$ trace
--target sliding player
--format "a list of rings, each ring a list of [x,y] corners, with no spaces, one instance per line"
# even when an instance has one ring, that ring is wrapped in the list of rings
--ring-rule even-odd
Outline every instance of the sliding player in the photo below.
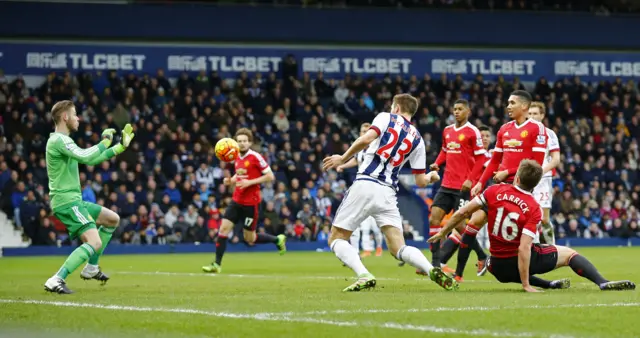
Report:
[[[570,287],[569,279],[550,281],[534,276],[549,272],[564,266],[569,266],[579,275],[590,280],[602,290],[635,290],[635,284],[629,280],[617,281],[609,281],[602,276],[591,262],[572,249],[562,246],[533,244],[541,218],[540,207],[532,193],[542,177],[543,168],[533,160],[523,160],[515,176],[513,184],[498,184],[490,187],[480,195],[476,196],[472,202],[456,212],[442,231],[428,240],[434,242],[444,237],[448,231],[453,229],[456,224],[482,208],[488,210],[488,231],[490,238],[490,248],[491,256],[488,261],[488,269],[501,283],[521,283],[524,290],[528,292],[541,292],[536,287],[547,289],[562,289]],[[464,233],[474,237],[480,228],[469,224]]]
[[[532,99],[528,92],[521,90],[516,90],[509,95],[507,110],[509,115],[513,120],[503,125],[498,132],[493,154],[491,160],[476,185],[471,192],[472,196],[478,195],[491,177],[495,183],[512,183],[521,161],[527,159],[533,159],[541,165],[544,160],[547,144],[546,128],[540,123],[528,117],[528,112]],[[470,251],[469,247],[475,241],[475,236],[467,236],[466,232],[462,235],[458,257],[458,262],[455,274],[461,281]],[[471,218],[468,224],[475,228],[480,227],[486,223],[487,215],[486,210],[478,210]]]

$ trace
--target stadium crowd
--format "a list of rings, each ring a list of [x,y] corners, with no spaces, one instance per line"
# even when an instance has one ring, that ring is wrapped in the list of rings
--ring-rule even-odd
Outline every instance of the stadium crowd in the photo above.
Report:
[[[479,76],[472,82],[444,75],[387,76],[379,79],[351,76],[340,79],[325,79],[322,74],[299,74],[295,58],[290,55],[283,60],[282,72],[252,76],[243,73],[232,79],[223,79],[216,73],[184,74],[173,84],[160,69],[156,74],[118,76],[115,72],[79,73],[51,73],[38,88],[28,88],[21,77],[10,82],[0,76],[0,207],[35,245],[69,244],[64,227],[50,215],[45,155],[46,140],[53,127],[49,111],[57,100],[73,99],[82,120],[79,131],[72,136],[81,148],[97,143],[101,132],[105,128],[122,128],[127,122],[136,125],[134,145],[120,156],[94,167],[80,166],[83,199],[103,205],[117,212],[123,220],[112,240],[122,243],[151,244],[213,242],[231,195],[221,180],[231,174],[229,164],[219,162],[212,153],[217,139],[231,136],[238,127],[249,127],[256,136],[254,148],[266,158],[276,175],[276,181],[263,187],[263,211],[258,230],[274,234],[285,233],[290,239],[304,241],[326,240],[332,215],[354,176],[354,171],[322,173],[319,166],[325,155],[344,151],[355,138],[360,123],[372,121],[376,113],[388,109],[394,93],[409,92],[420,99],[421,107],[413,120],[426,141],[429,164],[438,155],[443,127],[454,122],[450,112],[454,99],[465,98],[471,102],[473,124],[490,126],[495,133],[506,120],[505,104],[509,91],[526,88],[517,80],[507,81],[501,77],[486,79]],[[558,236],[591,238],[640,236],[640,181],[638,175],[640,124],[640,88],[633,82],[582,83],[578,77],[551,84],[541,78],[530,91],[547,106],[547,124],[559,135],[562,159],[554,180],[553,220]]]

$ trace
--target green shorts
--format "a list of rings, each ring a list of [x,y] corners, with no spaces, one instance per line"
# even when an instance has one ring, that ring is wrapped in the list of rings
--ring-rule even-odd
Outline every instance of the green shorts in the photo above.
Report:
[[[53,211],[54,216],[60,220],[65,226],[71,238],[72,239],[80,237],[85,232],[90,229],[95,229],[97,225],[95,221],[101,213],[102,207],[99,205],[83,201],[78,201],[63,206],[54,210]]]

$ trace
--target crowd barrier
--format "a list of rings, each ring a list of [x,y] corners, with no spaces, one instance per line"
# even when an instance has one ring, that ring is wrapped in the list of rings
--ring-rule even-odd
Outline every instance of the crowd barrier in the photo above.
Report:
[[[107,255],[134,254],[169,254],[192,253],[213,253],[215,250],[213,243],[204,243],[206,244],[144,245],[129,245],[113,244],[109,245],[105,251]],[[640,238],[623,239],[619,238],[597,239],[583,239],[575,238],[573,239],[561,239],[557,241],[557,245],[565,245],[573,247],[627,247],[640,246]],[[47,256],[60,255],[65,256],[70,254],[76,248],[69,246],[62,247],[50,246],[34,246],[25,248],[2,248],[2,256],[6,257],[29,256]],[[320,242],[288,242],[287,247],[288,251],[329,251],[326,243]],[[270,245],[261,245],[253,247],[248,247],[242,244],[236,244],[227,246],[227,252],[265,252],[276,250]],[[408,241],[407,244],[423,249],[427,249],[428,245],[425,241]]]

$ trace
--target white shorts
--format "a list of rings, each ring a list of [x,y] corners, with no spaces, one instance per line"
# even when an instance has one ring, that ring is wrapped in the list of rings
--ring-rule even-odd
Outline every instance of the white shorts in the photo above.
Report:
[[[536,200],[540,205],[544,209],[550,209],[551,207],[553,194],[552,181],[552,177],[548,176],[542,178],[539,183],[535,188],[533,193]]]
[[[360,179],[355,181],[349,189],[337,210],[333,221],[333,225],[340,228],[351,231],[355,231],[369,216],[373,217],[377,226],[381,227],[385,225],[393,226],[402,229],[402,219],[397,204],[396,191],[392,188],[370,180],[364,179]]]

